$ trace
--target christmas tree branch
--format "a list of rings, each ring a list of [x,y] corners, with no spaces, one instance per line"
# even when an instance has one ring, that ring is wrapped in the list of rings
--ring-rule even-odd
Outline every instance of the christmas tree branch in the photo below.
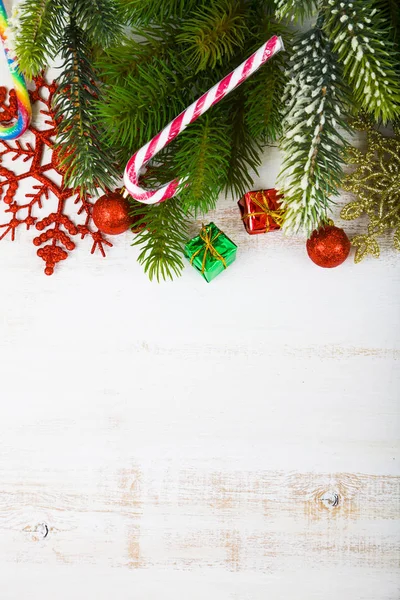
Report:
[[[100,94],[97,75],[93,66],[93,50],[95,46],[106,48],[109,44],[114,43],[121,34],[121,29],[118,6],[115,0],[23,0],[17,10],[17,19],[14,25],[15,46],[22,70],[29,76],[36,74],[45,67],[48,60],[60,53],[63,60],[62,72],[57,81],[58,87],[53,99],[56,108],[57,126],[57,140],[58,155],[65,171],[65,182],[74,189],[79,188],[82,193],[94,193],[98,186],[104,189],[112,185],[117,175],[117,171],[109,154],[100,141],[99,128],[95,126],[96,116],[94,105]]]
[[[137,219],[136,227],[143,227],[137,234],[133,244],[142,247],[137,261],[144,266],[144,270],[148,275],[150,280],[172,279],[180,275],[184,265],[182,258],[182,250],[188,235],[188,217],[183,210],[179,199],[174,198],[157,205],[144,205],[132,202],[132,215]]]
[[[128,24],[135,25],[147,25],[152,22],[156,22],[162,24],[171,19],[176,20],[182,19],[184,15],[196,8],[199,4],[203,4],[205,0],[120,0],[124,18]]]
[[[285,51],[279,53],[248,80],[244,83],[245,107],[245,119],[247,128],[251,136],[265,144],[269,142],[274,142],[281,136],[283,111],[282,100],[287,81],[286,67],[288,58],[292,45],[290,41],[292,34],[288,28],[274,19],[274,13],[266,10],[265,5],[255,8],[251,37],[254,45],[247,50],[249,55],[260,47],[265,40],[275,35],[280,35],[285,41]]]
[[[336,195],[342,176],[342,149],[345,142],[338,129],[349,129],[345,122],[347,93],[341,82],[340,67],[323,30],[323,19],[319,18],[316,26],[300,38],[294,49],[294,54],[291,60],[291,77],[285,100],[289,103],[284,125],[285,132],[281,145],[284,152],[284,160],[278,183],[282,192],[285,196],[286,216],[286,228],[295,231],[303,228],[309,233],[327,219],[331,195]]]
[[[107,142],[110,146],[126,149],[126,159],[157,133],[171,120],[185,108],[185,101],[176,94],[171,95],[171,89],[179,89],[181,83],[178,79],[178,74],[168,66],[166,61],[154,57],[149,64],[135,64],[135,74],[127,76],[121,85],[107,86],[106,95],[103,100],[99,101],[97,108],[99,119],[103,124],[106,132]]]
[[[290,18],[297,21],[303,21],[307,17],[311,16],[317,10],[318,0],[275,0],[276,14],[278,19]]]
[[[400,114],[400,79],[399,72],[395,70],[393,56],[395,50],[386,24],[378,12],[373,0],[327,0],[325,4],[325,31],[333,44],[333,48],[343,65],[343,76],[352,88],[354,97],[360,108],[372,113],[376,120],[381,119],[385,122],[396,117]]]
[[[225,175],[229,166],[229,158],[231,150],[229,137],[226,136],[225,125],[220,118],[220,113],[216,111],[212,114],[207,114],[195,123],[180,136],[177,149],[174,155],[174,167],[180,178],[187,178],[187,182],[183,187],[179,197],[184,208],[195,213],[204,213],[215,207],[218,197],[226,182]]]
[[[244,88],[239,88],[236,92],[225,100],[228,110],[227,126],[230,137],[231,150],[229,160],[229,167],[227,173],[227,177],[226,190],[235,197],[240,198],[253,184],[252,172],[258,175],[257,170],[261,164],[261,143],[252,137],[247,127],[245,116],[245,101]]]
[[[73,5],[73,12],[76,24],[85,34],[89,42],[95,45],[99,45],[104,49],[115,43],[122,32],[121,20],[121,12],[117,4],[114,0],[74,0]]]
[[[93,70],[90,58],[90,50],[84,32],[77,26],[74,16],[71,14],[69,25],[64,29],[64,33],[61,43],[61,54],[63,61],[62,73],[58,79],[58,87],[53,99],[56,107],[56,116],[58,120],[57,145],[58,154],[65,171],[65,183],[74,189],[78,188],[88,193],[95,193],[98,187],[105,189],[114,185],[117,172],[110,154],[105,151],[100,142],[98,130],[95,125],[94,101],[99,95],[96,74]]]
[[[396,0],[376,0],[375,5],[380,12],[381,17],[386,24],[390,26],[390,31],[391,37],[395,43],[397,53],[399,52],[400,32],[400,3]]]
[[[30,78],[36,75],[46,67],[49,61],[57,55],[60,31],[64,25],[64,11],[58,0],[26,0],[17,6],[15,15],[10,21],[10,33],[21,70]]]
[[[124,88],[127,77],[137,75],[139,65],[151,64],[153,60],[165,59],[168,52],[168,48],[174,41],[170,27],[167,24],[162,30],[158,29],[150,29],[140,31],[135,28],[131,28],[131,33],[141,37],[141,42],[137,41],[134,37],[120,36],[118,44],[103,51],[98,57],[96,63],[96,68],[102,73],[102,79],[111,89],[116,84]]]
[[[214,68],[225,60],[231,59],[237,48],[243,47],[247,28],[243,7],[240,2],[234,4],[229,0],[216,0],[210,5],[205,5],[194,13],[192,17],[183,22],[181,32],[177,37],[177,41],[183,44],[184,50],[187,54],[189,67],[198,71],[210,68]]]

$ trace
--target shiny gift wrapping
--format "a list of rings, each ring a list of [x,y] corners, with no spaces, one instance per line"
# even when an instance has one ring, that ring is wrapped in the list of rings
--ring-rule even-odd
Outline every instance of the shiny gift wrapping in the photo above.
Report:
[[[208,283],[234,262],[236,258],[237,247],[213,222],[208,225],[203,226],[199,235],[195,237],[186,244],[184,249],[184,253],[191,263],[202,275]]]
[[[247,232],[251,235],[258,234],[280,229],[283,219],[283,210],[281,209],[279,200],[283,197],[274,189],[252,191],[247,193],[239,200],[238,204],[242,217],[243,222]]]

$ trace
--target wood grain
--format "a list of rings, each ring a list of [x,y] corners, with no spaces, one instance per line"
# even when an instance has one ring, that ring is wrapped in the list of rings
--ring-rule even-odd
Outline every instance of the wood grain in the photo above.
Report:
[[[0,427],[0,600],[109,600],[113,598],[127,600],[283,600],[398,600],[400,596],[400,505],[399,436],[400,358],[399,257],[384,237],[381,260],[369,259],[357,266],[350,259],[338,270],[321,270],[309,262],[302,237],[285,237],[281,232],[253,237],[245,233],[233,198],[225,198],[209,216],[239,245],[237,262],[208,286],[188,264],[181,280],[160,286],[149,283],[135,261],[138,250],[130,247],[130,236],[117,237],[107,260],[91,255],[85,241],[52,278],[46,278],[32,245],[34,231],[24,232],[15,243],[1,241],[0,346],[0,389],[2,408]],[[273,187],[281,163],[278,150],[269,148],[254,188]],[[349,195],[339,197],[335,220],[352,235],[364,229],[364,222],[342,223],[337,214]]]
[[[51,572],[58,567],[73,569],[87,567],[87,574],[96,565],[99,571],[115,575],[115,569],[141,571],[150,575],[141,589],[144,597],[157,598],[148,591],[148,582],[158,573],[192,573],[194,583],[201,573],[208,573],[206,581],[215,583],[223,598],[261,598],[268,592],[277,595],[280,588],[290,589],[290,580],[295,573],[300,585],[298,595],[304,599],[309,592],[308,584],[322,573],[327,574],[332,587],[323,593],[348,595],[357,577],[361,598],[376,598],[377,587],[371,581],[380,581],[380,598],[396,598],[398,588],[391,579],[398,568],[400,481],[399,477],[341,473],[332,474],[234,471],[187,468],[177,471],[165,464],[144,471],[137,466],[118,470],[115,478],[111,472],[80,469],[59,481],[58,493],[51,494],[47,485],[33,481],[18,485],[4,485],[0,498],[0,560],[8,575],[16,563],[26,572],[29,566]],[[246,595],[237,595],[234,574],[242,574],[240,581],[247,580]],[[57,480],[56,473],[47,473],[47,480]],[[18,597],[4,589],[6,599]],[[351,578],[341,580],[342,573]],[[315,588],[312,597],[319,597]],[[191,593],[191,585],[185,591]]]
[[[55,560],[68,564],[92,562],[97,553],[104,564],[134,568],[165,567],[181,569],[225,566],[228,570],[271,572],[280,570],[282,561],[296,555],[304,562],[357,565],[361,563],[390,568],[398,567],[400,477],[339,473],[331,474],[270,472],[212,471],[201,469],[187,469],[176,472],[166,467],[143,472],[137,467],[118,471],[116,481],[107,471],[94,474],[90,493],[83,481],[88,474],[83,470],[59,485],[58,493],[50,493],[47,486],[32,483],[4,485],[0,498],[0,519],[3,542],[0,558],[6,564],[18,557],[18,562],[44,562],[54,553]],[[79,492],[74,491],[70,485],[79,482]]]

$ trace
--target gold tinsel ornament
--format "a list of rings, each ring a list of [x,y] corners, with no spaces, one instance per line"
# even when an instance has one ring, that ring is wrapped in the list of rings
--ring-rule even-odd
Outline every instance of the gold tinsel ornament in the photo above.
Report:
[[[395,137],[386,137],[375,129],[372,122],[366,118],[360,117],[353,125],[358,129],[367,131],[367,151],[364,153],[353,147],[348,150],[347,162],[358,166],[352,174],[346,176],[342,186],[344,190],[349,191],[356,195],[357,199],[346,205],[341,212],[341,217],[346,220],[353,220],[366,213],[369,218],[367,233],[356,235],[352,240],[352,245],[356,247],[355,262],[359,262],[368,255],[379,257],[380,249],[377,237],[394,230],[393,243],[394,248],[400,251],[400,127],[394,127]]]

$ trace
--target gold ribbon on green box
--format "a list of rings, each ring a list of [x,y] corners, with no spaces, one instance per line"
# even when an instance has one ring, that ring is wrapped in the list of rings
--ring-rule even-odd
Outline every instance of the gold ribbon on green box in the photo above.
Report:
[[[203,276],[209,282],[230,265],[235,260],[237,247],[222,231],[218,229],[213,222],[206,226],[204,224],[201,229],[200,234],[188,242],[185,247],[185,255],[189,258],[191,265],[195,267]]]

